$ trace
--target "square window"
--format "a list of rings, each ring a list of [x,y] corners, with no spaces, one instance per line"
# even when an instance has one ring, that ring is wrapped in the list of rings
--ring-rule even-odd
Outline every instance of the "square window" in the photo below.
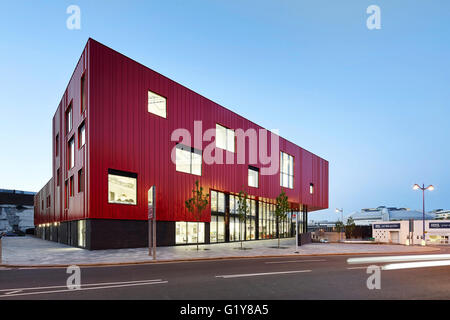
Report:
[[[128,172],[110,169],[108,169],[108,202],[116,204],[122,204],[137,205],[137,174],[135,173]]]
[[[186,146],[180,144],[176,144],[176,171],[197,175],[201,176],[202,172],[202,151]]]
[[[258,188],[259,180],[259,169],[255,167],[249,166],[248,169],[248,186]]]
[[[166,98],[159,95],[151,91],[148,91],[148,112],[152,113],[161,117],[166,118],[166,107],[167,103],[166,102]]]
[[[235,135],[234,130],[225,127],[218,124],[216,124],[216,135],[215,139],[216,147],[219,148],[230,151],[231,152],[235,152]]]

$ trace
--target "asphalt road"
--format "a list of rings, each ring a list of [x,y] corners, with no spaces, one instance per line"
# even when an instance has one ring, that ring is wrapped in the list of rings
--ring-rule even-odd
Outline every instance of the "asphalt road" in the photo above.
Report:
[[[368,290],[366,283],[368,278],[367,266],[374,264],[380,266],[388,263],[347,264],[347,259],[358,257],[357,256],[325,256],[241,259],[135,265],[100,267],[82,267],[80,272],[81,288],[77,290],[69,290],[65,284],[70,274],[66,273],[66,268],[12,269],[0,268],[0,300],[27,299],[60,299],[64,300],[81,299],[176,299],[197,300],[212,299],[216,300],[265,299],[275,300],[286,299],[450,299],[450,266],[432,267],[381,271],[380,283],[381,289]]]

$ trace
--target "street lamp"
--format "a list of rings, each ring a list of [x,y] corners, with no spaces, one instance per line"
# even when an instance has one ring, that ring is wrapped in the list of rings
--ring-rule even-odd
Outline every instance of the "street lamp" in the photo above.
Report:
[[[343,226],[343,208],[340,209],[336,208],[335,210],[338,214],[340,211],[341,215],[341,220]],[[342,241],[341,236],[342,238],[342,230],[340,230],[340,241]]]
[[[423,229],[422,244],[423,246],[426,245],[425,236],[425,190],[429,190],[430,191],[434,190],[434,186],[432,185],[427,186],[429,187],[425,187],[423,183],[422,186],[415,184],[414,183],[413,190],[422,190],[423,196]]]

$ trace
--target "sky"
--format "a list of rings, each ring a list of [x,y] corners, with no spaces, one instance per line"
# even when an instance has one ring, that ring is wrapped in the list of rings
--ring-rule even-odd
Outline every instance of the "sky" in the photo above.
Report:
[[[329,161],[329,209],[310,214],[313,220],[336,220],[335,208],[344,208],[344,215],[366,207],[395,206],[421,210],[422,200],[420,192],[411,190],[414,183],[434,184],[435,190],[426,194],[427,209],[450,208],[450,126],[450,2],[445,0],[415,1],[411,0],[299,1],[208,0],[152,1],[30,1],[1,1],[0,26],[0,188],[38,191],[51,177],[51,121],[87,39],[91,37],[268,129],[279,129],[281,136]],[[65,23],[70,15],[66,11],[70,5],[78,5],[81,11],[81,29],[69,30]],[[370,4],[380,7],[380,29],[369,30],[365,22],[371,14],[365,13]]]

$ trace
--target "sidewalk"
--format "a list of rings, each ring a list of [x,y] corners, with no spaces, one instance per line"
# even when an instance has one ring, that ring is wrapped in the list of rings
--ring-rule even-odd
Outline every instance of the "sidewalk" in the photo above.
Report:
[[[235,249],[240,247],[240,242],[205,245],[201,245],[198,252],[195,245],[184,246],[164,247],[157,248],[157,261],[173,261],[243,257],[258,257],[304,255],[351,254],[362,254],[435,252],[440,249],[426,247],[394,245],[333,243],[313,243],[299,247],[299,253],[295,255],[295,238],[281,239],[281,245],[284,249],[272,248],[277,246],[277,240],[267,240],[244,242],[243,247],[252,249],[244,250]],[[3,266],[61,266],[74,264],[81,265],[118,264],[152,262],[152,257],[148,256],[148,248],[98,250],[90,251],[36,238],[31,236],[24,237],[6,237],[2,238],[3,246]],[[205,248],[210,250],[203,250]]]

